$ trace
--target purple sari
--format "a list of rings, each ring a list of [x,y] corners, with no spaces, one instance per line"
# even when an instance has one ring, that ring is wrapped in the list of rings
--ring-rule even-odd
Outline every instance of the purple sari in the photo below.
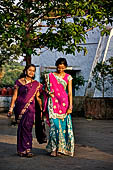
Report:
[[[39,82],[35,81],[31,82],[33,83],[29,83],[25,85],[23,85],[18,79],[15,84],[15,88],[18,88],[18,96],[15,105],[14,111],[17,122],[19,122],[18,126],[17,135],[17,152],[20,153],[24,153],[29,152],[32,148],[32,129],[34,121],[35,115],[35,96],[38,91],[41,91],[42,87],[42,86]]]

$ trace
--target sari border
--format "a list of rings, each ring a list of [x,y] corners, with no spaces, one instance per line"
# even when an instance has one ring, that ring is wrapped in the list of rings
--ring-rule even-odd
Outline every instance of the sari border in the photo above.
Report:
[[[63,78],[59,77],[53,73],[52,73],[57,80],[57,81],[63,85],[64,89],[65,91],[66,89],[67,83]],[[65,76],[66,76],[66,75],[65,74]]]
[[[59,152],[64,154],[70,156],[74,157],[74,152],[67,151],[66,149],[59,148],[58,151]]]
[[[23,85],[24,86],[31,83],[31,82],[25,84],[23,83],[22,82],[19,78],[18,81],[21,85]],[[32,83],[36,81],[34,80],[33,80]]]
[[[28,107],[29,107],[30,104],[33,100],[34,96],[35,96],[37,91],[40,87],[40,83],[39,86],[38,85],[33,95],[29,100],[28,102],[24,107],[21,112],[19,116],[21,117],[21,115],[23,115]]]

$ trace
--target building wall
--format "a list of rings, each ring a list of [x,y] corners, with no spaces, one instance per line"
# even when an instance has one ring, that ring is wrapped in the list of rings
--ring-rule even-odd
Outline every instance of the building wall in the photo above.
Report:
[[[40,67],[44,67],[53,66],[55,65],[55,61],[60,57],[65,57],[67,59],[68,65],[69,66],[74,66],[80,67],[81,71],[76,73],[85,77],[83,78],[87,81],[88,80],[92,65],[96,52],[96,51],[100,37],[100,32],[98,28],[96,28],[87,33],[87,40],[86,44],[81,44],[81,45],[86,47],[88,51],[88,53],[85,57],[83,52],[79,53],[76,52],[75,55],[65,55],[61,52],[56,51],[52,51],[52,52],[48,50],[40,54],[40,56],[33,56],[32,59],[32,63],[37,64],[35,65],[40,65]],[[77,91],[75,92],[75,96],[84,96],[86,87],[87,86],[87,82],[86,82],[84,87],[82,87]],[[113,52],[112,46],[113,42],[113,38],[112,40],[109,47],[108,54],[106,55],[111,56]],[[97,92],[97,97],[98,95],[100,96],[101,94]],[[110,91],[107,95],[108,97],[111,93]]]
[[[81,72],[79,74],[84,76],[85,80],[89,80],[88,79],[92,64],[95,54],[99,39],[100,35],[100,33],[98,29],[91,30],[93,31],[88,32],[87,41],[87,45],[82,44],[84,45],[82,46],[86,46],[88,51],[88,53],[85,57],[83,52],[79,53],[76,52],[75,56],[73,55],[64,55],[63,53],[54,51],[52,52],[48,50],[48,51],[41,53],[41,55],[39,56],[33,56],[32,59],[32,63],[34,63],[43,67],[52,66],[56,65],[55,64],[55,61],[60,57],[65,57],[67,60],[69,66],[79,66],[81,68]],[[80,88],[80,90],[76,91],[76,93],[75,95],[83,96],[85,91],[85,86],[87,85],[86,83],[84,87]]]
[[[105,60],[106,59],[107,60],[112,57],[113,57],[113,35],[110,40],[110,41],[107,52]],[[106,83],[108,90],[106,91],[104,96],[107,97],[113,97],[113,84],[111,84],[107,82]],[[102,97],[102,92],[98,91],[100,90],[95,89],[94,97]],[[108,36],[105,38],[107,39],[110,37]],[[103,57],[105,53],[102,53],[102,55]],[[103,52],[105,51],[107,46],[105,46],[105,50]],[[108,41],[107,42],[108,44]]]

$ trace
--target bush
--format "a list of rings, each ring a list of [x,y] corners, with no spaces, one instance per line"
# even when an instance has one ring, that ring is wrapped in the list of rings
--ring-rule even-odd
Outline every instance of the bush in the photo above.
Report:
[[[24,68],[24,66],[20,66],[19,64],[15,64],[17,65],[13,64],[9,65],[5,64],[3,67],[4,73],[4,75],[1,80],[0,87],[10,87],[14,86],[15,81],[16,81],[22,72]]]

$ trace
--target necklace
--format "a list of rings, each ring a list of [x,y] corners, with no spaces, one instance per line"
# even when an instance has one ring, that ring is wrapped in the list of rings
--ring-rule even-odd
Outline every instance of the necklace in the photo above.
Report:
[[[28,79],[24,78],[25,84],[31,83],[31,88],[32,86],[32,79],[30,80],[26,80]]]
[[[61,74],[57,74],[59,77],[64,78],[65,74],[65,73]]]

